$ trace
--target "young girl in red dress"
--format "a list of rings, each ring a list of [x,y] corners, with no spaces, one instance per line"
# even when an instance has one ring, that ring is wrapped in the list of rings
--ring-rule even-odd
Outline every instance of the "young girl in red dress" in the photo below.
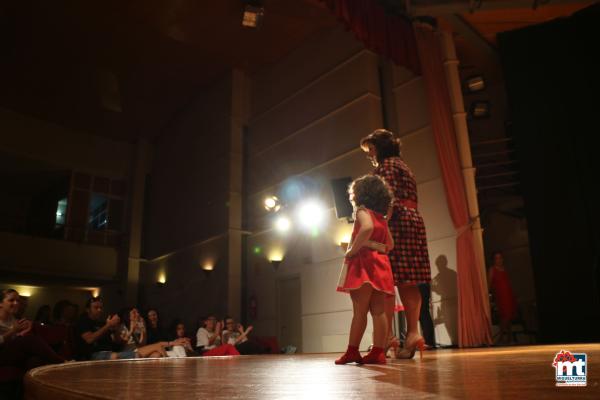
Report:
[[[518,311],[518,306],[513,293],[509,277],[505,269],[503,256],[501,252],[494,252],[493,257],[493,265],[488,272],[488,287],[492,290],[497,308],[500,321],[500,333],[497,342],[504,342],[502,341],[512,342],[511,323],[517,317]]]
[[[353,181],[349,190],[350,199],[355,209],[355,221],[351,241],[348,247],[337,290],[349,293],[353,304],[353,315],[347,352],[336,360],[335,364],[345,364],[353,362],[365,364],[386,364],[386,359],[384,351],[387,339],[388,324],[385,312],[386,297],[395,295],[393,276],[387,253],[394,245],[385,218],[393,198],[389,188],[383,179],[375,175],[366,175]],[[367,325],[367,315],[370,311],[373,322],[373,347],[365,357],[361,357],[358,348]]]

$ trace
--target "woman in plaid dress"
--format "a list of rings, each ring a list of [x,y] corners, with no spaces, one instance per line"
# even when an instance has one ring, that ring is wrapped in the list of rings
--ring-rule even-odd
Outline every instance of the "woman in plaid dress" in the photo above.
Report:
[[[407,335],[403,350],[396,353],[397,358],[412,358],[417,348],[421,352],[424,347],[424,339],[419,335],[418,326],[421,304],[421,296],[417,284],[430,282],[431,275],[425,227],[421,216],[418,210],[417,187],[414,176],[409,168],[402,159],[400,153],[400,139],[395,137],[391,132],[383,129],[378,129],[360,141],[361,149],[367,152],[375,168],[374,173],[384,178],[393,191],[395,197],[391,213],[388,217],[390,230],[396,245],[389,255],[395,283],[399,290],[401,299],[404,306],[407,323]],[[387,306],[386,312],[390,321],[393,316],[393,303]]]

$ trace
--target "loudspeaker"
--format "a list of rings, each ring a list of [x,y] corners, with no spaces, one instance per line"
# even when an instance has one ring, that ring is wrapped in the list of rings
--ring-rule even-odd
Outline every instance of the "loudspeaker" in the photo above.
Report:
[[[345,178],[332,179],[331,183],[335,204],[336,211],[336,215],[338,219],[347,218],[352,218],[353,212],[353,207],[349,200],[348,188],[352,181],[352,177],[343,177]]]

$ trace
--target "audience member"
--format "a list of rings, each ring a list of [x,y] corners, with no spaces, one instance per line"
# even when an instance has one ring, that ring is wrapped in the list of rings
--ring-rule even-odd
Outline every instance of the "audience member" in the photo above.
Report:
[[[103,321],[103,305],[102,300],[98,297],[93,297],[86,304],[86,312],[82,315],[77,324],[76,330],[77,352],[78,359],[104,360],[125,359],[156,357],[162,357],[166,356],[165,347],[177,343],[160,342],[145,346],[140,347],[134,350],[127,351],[123,351],[123,342],[118,331],[121,322],[118,315],[109,315],[107,319]]]
[[[183,346],[185,350],[187,356],[198,356],[199,354],[193,348],[192,343],[192,339],[186,335],[185,324],[181,320],[177,319],[172,323],[172,337],[174,337],[174,340],[185,340],[188,342]]]
[[[46,342],[37,336],[31,333],[32,327],[32,322],[28,320],[17,318],[19,311],[19,302],[21,298],[16,290],[12,289],[0,290],[0,366],[13,366],[28,369],[42,365],[60,363],[64,362],[63,358],[56,354]]]
[[[48,305],[41,305],[36,313],[36,315],[34,321],[43,325],[47,325],[51,324],[51,307]]]
[[[55,305],[52,313],[53,315],[53,322],[58,325],[62,325],[69,326],[73,325],[77,321],[76,308],[74,304],[67,300],[59,300]]]
[[[146,329],[143,319],[136,308],[132,307],[123,310],[120,314],[121,323],[119,329],[119,335],[124,344],[123,347],[123,351],[131,351],[145,345],[147,336]]]
[[[196,343],[197,349],[203,356],[239,355],[240,354],[234,346],[230,344],[222,344],[221,340],[222,322],[217,322],[216,318],[212,315],[203,319],[203,326],[198,329],[197,334],[197,339]]]
[[[264,348],[253,341],[249,340],[248,336],[254,327],[250,326],[245,330],[243,326],[230,317],[226,317],[224,321],[224,329],[222,332],[222,343],[233,345],[239,353],[243,355],[258,354],[262,354],[266,352]]]
[[[158,310],[151,307],[147,312],[147,321],[146,325],[147,337],[147,344],[152,344],[157,342],[164,341],[168,340],[168,337],[162,327],[161,321],[159,317]]]

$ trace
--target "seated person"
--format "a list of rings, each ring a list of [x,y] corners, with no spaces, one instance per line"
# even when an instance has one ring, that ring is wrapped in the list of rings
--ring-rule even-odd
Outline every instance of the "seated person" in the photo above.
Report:
[[[183,346],[185,350],[187,356],[198,356],[199,354],[193,349],[192,344],[192,340],[186,335],[185,324],[181,320],[177,319],[172,323],[172,329],[174,340],[185,340],[186,344]]]
[[[168,336],[162,327],[161,322],[159,318],[158,309],[150,308],[147,312],[146,324],[147,336],[147,344],[152,344],[157,342],[164,341],[168,340]]]
[[[35,322],[40,324],[43,325],[50,325],[51,323],[51,308],[50,306],[46,304],[39,307],[39,308],[34,319]]]
[[[127,359],[154,357],[162,357],[166,356],[165,347],[172,345],[177,343],[161,342],[150,345],[140,347],[133,350],[123,351],[123,341],[118,331],[120,324],[120,319],[118,315],[109,316],[106,320],[103,320],[103,304],[101,298],[95,297],[89,300],[86,304],[86,313],[82,315],[76,326],[77,353],[78,359],[86,360],[104,360]]]
[[[28,369],[46,364],[63,363],[65,360],[54,352],[52,348],[42,339],[32,333],[32,322],[28,320],[18,318],[19,312],[19,302],[21,297],[17,291],[13,289],[0,290],[0,366],[7,366]]]
[[[222,333],[222,342],[235,346],[239,353],[243,355],[258,354],[263,354],[268,351],[253,341],[249,340],[248,336],[254,327],[250,326],[245,330],[241,324],[235,322],[234,318],[226,317],[224,322],[225,328]]]
[[[124,345],[123,347],[123,351],[132,351],[146,344],[147,334],[146,328],[143,319],[136,308],[135,307],[122,310],[120,314],[121,323],[119,329],[119,335]]]
[[[197,330],[197,342],[196,340],[197,351],[201,353],[204,356],[240,355],[240,354],[233,345],[221,343],[221,333],[222,325],[221,321],[217,322],[215,316],[209,316],[203,319],[203,326]]]

